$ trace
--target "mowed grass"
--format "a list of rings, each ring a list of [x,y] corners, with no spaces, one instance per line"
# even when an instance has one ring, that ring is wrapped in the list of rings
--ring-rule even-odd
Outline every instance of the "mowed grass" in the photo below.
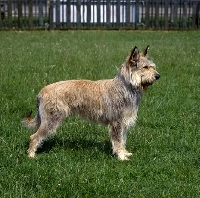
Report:
[[[108,31],[65,31],[61,32],[0,32],[0,125],[0,197],[28,197],[33,198],[68,197],[72,198],[85,197],[132,197],[157,198],[164,197],[200,197],[200,85],[200,58],[199,31],[194,32]],[[144,93],[140,106],[136,126],[130,129],[128,133],[127,150],[133,152],[133,156],[127,161],[122,162],[113,157],[106,127],[84,121],[75,117],[66,119],[58,130],[56,135],[44,143],[38,151],[36,159],[29,159],[26,152],[28,148],[30,132],[22,126],[21,121],[24,114],[31,110],[36,114],[36,95],[46,85],[58,81],[72,79],[89,79],[94,80],[112,78],[118,73],[117,69],[125,60],[127,56],[135,45],[141,50],[150,44],[149,56],[156,64],[161,77],[157,82]]]

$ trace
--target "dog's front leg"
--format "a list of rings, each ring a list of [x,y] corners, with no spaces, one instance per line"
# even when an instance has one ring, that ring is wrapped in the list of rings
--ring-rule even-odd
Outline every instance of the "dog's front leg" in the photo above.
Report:
[[[126,142],[127,138],[126,131],[127,133],[127,129],[126,126],[123,130],[122,134],[123,136],[122,140],[123,142],[124,153],[127,157],[132,156],[132,153],[128,152],[126,149]]]
[[[125,148],[126,138],[126,132],[124,130],[122,123],[117,121],[118,122],[113,122],[109,124],[109,133],[112,145],[113,153],[114,154],[116,154],[119,160],[128,160],[128,156],[132,155],[132,154],[127,152]]]

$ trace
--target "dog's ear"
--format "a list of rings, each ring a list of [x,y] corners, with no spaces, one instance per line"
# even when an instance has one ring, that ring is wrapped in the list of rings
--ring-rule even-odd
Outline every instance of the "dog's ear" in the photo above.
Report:
[[[149,45],[148,45],[145,50],[140,54],[145,57],[148,53],[149,47]]]
[[[136,46],[132,49],[131,54],[129,57],[129,63],[136,63],[139,59],[139,51],[137,47]]]

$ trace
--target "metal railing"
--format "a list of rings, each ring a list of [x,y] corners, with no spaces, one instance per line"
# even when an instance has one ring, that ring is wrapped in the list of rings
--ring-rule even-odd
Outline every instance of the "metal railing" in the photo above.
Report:
[[[1,7],[0,30],[11,29],[29,30],[40,29],[103,29],[163,29],[167,30],[172,29],[178,30],[179,29],[199,29],[200,7],[200,0],[120,0],[48,0],[0,0]]]

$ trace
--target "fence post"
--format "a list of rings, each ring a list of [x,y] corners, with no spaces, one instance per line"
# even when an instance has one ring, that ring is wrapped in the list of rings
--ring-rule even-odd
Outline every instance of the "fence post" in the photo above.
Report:
[[[8,0],[8,28],[11,29],[12,27],[12,1],[10,0]]]
[[[60,4],[60,0],[56,0],[56,28],[58,28],[59,30],[60,26],[60,8],[61,8]],[[64,15],[64,12],[61,13]]]
[[[18,28],[21,29],[22,27],[22,0],[19,0],[17,1],[18,5]]]
[[[1,13],[0,18],[0,30],[2,27],[2,22],[4,17],[4,13],[1,12],[2,10],[1,10],[4,5],[4,4],[0,2],[0,11]]]
[[[69,0],[67,2],[67,28],[70,29],[71,27],[71,17],[70,19],[71,15],[71,4]]]
[[[165,0],[164,13],[164,29],[166,29],[167,31],[168,27],[168,12],[169,4],[169,0]]]
[[[199,17],[200,12],[199,14],[200,8],[200,3],[198,2],[197,2],[196,15],[196,19],[197,29],[199,29],[200,15]]]
[[[187,25],[187,4],[185,1],[183,4],[183,18],[182,23],[183,29],[186,29]]]
[[[106,9],[106,13],[107,27],[109,30],[110,26],[110,0],[107,0]]]
[[[53,30],[54,29],[53,18],[53,0],[50,0],[49,9],[49,24],[50,22],[49,30]]]
[[[39,26],[42,27],[43,25],[43,5],[41,0],[39,2]]]
[[[116,20],[117,24],[117,28],[119,29],[120,25],[120,0],[117,0],[116,11],[116,13],[117,17],[116,15],[117,22]]]
[[[150,11],[149,13],[150,7],[150,1],[148,0],[146,0],[145,7],[145,21],[146,29],[149,29],[150,25],[150,19],[149,21]]]
[[[199,13],[197,13],[197,9],[198,11],[197,6],[197,2],[193,2],[193,6],[192,17],[192,27],[193,29],[197,28],[197,20],[198,22],[197,18]]]
[[[129,28],[130,28],[130,1],[127,1],[126,6],[126,27]]]
[[[97,0],[97,25],[99,29],[100,26],[100,0]]]
[[[81,0],[77,0],[77,24],[78,30],[81,26]]]
[[[136,0],[135,3],[135,29],[138,29],[139,17],[139,0]]]
[[[29,5],[28,3],[29,9],[29,28],[32,29],[33,29],[33,0],[29,0]]]
[[[178,12],[177,13],[178,9],[177,0],[174,0],[174,14],[173,12],[174,16],[174,29],[177,29],[178,28],[178,24],[177,20]]]
[[[155,7],[155,28],[158,29],[159,25],[159,0],[156,0],[155,4],[156,2]]]
[[[87,1],[87,28],[90,29],[91,21],[91,1]]]

